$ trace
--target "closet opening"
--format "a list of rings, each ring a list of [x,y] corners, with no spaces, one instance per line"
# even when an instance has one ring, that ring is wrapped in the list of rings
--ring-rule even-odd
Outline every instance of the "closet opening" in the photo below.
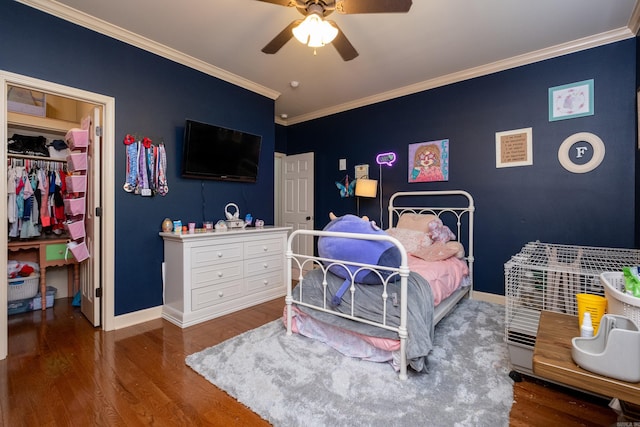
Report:
[[[99,309],[96,316],[92,307],[82,300],[81,283],[92,282],[91,271],[100,265],[91,260],[88,249],[92,241],[99,238],[94,232],[93,223],[96,219],[90,210],[94,204],[93,179],[101,175],[90,162],[100,148],[100,142],[91,131],[101,124],[95,123],[94,110],[101,116],[101,106],[70,98],[14,85],[7,85],[7,208],[8,226],[7,295],[9,316],[49,308],[58,303],[69,303],[80,308],[85,317],[96,327],[100,324]]]
[[[0,231],[6,235],[6,244],[0,246],[0,257],[4,258],[0,271],[8,277],[0,289],[0,360],[8,356],[7,328],[22,321],[32,323],[34,327],[43,327],[55,304],[68,304],[91,325],[106,330],[114,329],[113,302],[113,254],[103,248],[113,247],[112,220],[105,223],[99,214],[105,215],[105,202],[113,207],[113,191],[104,182],[113,178],[113,173],[102,174],[104,170],[112,170],[113,149],[104,142],[113,142],[114,99],[108,97],[0,71],[4,95],[0,101],[1,136],[6,141],[0,157],[6,163],[0,175],[0,191],[5,193],[7,218],[0,226]],[[112,215],[113,208],[109,207],[106,214]]]

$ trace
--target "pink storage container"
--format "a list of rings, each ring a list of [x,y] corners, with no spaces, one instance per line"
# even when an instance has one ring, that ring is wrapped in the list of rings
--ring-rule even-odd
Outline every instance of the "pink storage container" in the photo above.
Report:
[[[69,172],[82,171],[87,169],[87,153],[73,153],[68,155],[66,159],[67,159],[67,169]]]
[[[65,139],[68,145],[71,150],[85,148],[88,146],[88,132],[89,131],[77,128],[72,128],[66,133]]]
[[[85,199],[83,196],[78,198],[68,199],[64,199],[65,214],[72,216],[77,215],[84,215],[86,207]]]
[[[83,219],[78,221],[68,221],[64,223],[65,228],[69,235],[72,240],[77,240],[85,237],[85,225]]]
[[[87,181],[87,177],[83,175],[68,175],[65,179],[67,193],[77,193],[81,192],[82,193],[86,192]]]
[[[71,242],[67,243],[67,247],[72,253],[75,259],[79,262],[86,260],[90,256],[85,242],[77,243],[79,242]]]

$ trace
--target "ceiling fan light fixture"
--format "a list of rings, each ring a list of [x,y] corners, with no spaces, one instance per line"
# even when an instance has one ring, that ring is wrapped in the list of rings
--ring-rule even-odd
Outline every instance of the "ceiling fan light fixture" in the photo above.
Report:
[[[301,43],[313,48],[321,47],[332,42],[338,33],[338,29],[333,26],[328,22],[323,20],[319,14],[315,13],[310,13],[299,25],[292,30],[294,37]]]

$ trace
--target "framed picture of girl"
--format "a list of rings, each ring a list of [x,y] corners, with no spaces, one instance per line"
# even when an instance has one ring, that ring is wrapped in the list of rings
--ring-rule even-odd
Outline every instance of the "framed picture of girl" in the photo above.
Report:
[[[409,156],[408,183],[425,182],[448,181],[449,167],[449,139],[445,139],[435,141],[415,143],[409,145]]]

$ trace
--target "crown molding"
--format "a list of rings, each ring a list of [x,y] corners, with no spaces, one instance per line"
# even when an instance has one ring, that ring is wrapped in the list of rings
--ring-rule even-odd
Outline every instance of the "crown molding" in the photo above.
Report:
[[[72,8],[53,0],[15,0],[18,2],[46,13],[123,42],[168,59],[235,85],[274,100],[279,97],[281,93],[224,70],[210,64],[154,41]]]
[[[627,25],[631,32],[635,35],[637,35],[639,30],[640,30],[640,2],[636,2],[634,9]]]
[[[274,117],[275,123],[285,126],[291,125],[393,99],[458,82],[541,61],[612,43],[634,37],[640,28],[640,4],[637,2],[627,27],[602,33],[488,64],[439,77],[319,110],[309,113],[285,119]],[[52,0],[15,0],[18,2],[73,23],[158,55],[274,100],[279,97],[280,93],[166,46]]]
[[[569,54],[635,37],[635,33],[629,28],[625,27],[576,40],[492,63],[439,77],[378,94],[290,118],[281,124],[286,125],[291,125],[385,101],[470,79],[483,76],[529,64]]]

